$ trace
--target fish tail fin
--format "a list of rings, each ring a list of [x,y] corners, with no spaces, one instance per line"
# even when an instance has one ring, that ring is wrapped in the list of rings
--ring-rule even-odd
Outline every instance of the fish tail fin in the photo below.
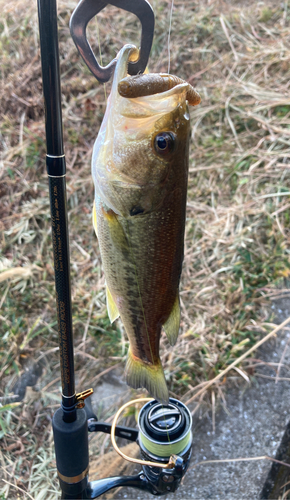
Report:
[[[169,396],[162,365],[160,360],[160,358],[156,364],[152,365],[145,363],[141,360],[133,355],[130,349],[129,350],[125,372],[127,384],[133,388],[145,388],[153,398],[164,404],[168,404]]]

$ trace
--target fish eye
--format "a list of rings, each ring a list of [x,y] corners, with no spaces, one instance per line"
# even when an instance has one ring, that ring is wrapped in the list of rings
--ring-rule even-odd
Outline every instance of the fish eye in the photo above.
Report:
[[[172,132],[163,132],[158,134],[157,134],[154,140],[154,146],[157,153],[161,155],[165,155],[173,151],[175,142],[175,138]]]

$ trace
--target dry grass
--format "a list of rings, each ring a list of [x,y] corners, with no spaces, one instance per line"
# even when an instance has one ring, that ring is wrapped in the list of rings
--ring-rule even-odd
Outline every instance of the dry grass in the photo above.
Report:
[[[289,245],[290,101],[289,96],[290,68],[290,15],[286,5],[258,2],[249,9],[245,3],[213,1],[196,3],[175,0],[171,36],[171,72],[193,83],[202,95],[202,104],[192,111],[192,134],[184,269],[181,283],[182,317],[181,331],[176,347],[170,348],[164,336],[161,340],[162,360],[170,390],[185,401],[191,397],[193,388],[215,377],[267,331],[267,301],[276,294],[290,274]],[[3,486],[2,497],[55,498],[56,485],[50,421],[59,393],[58,362],[48,190],[45,168],[45,136],[36,8],[29,1],[1,2],[0,36],[1,52],[0,107],[1,111],[0,218],[0,255],[1,403],[9,403],[15,381],[32,359],[43,359],[44,369],[35,401],[32,392],[26,402],[15,408],[8,406],[0,412]],[[91,223],[93,188],[90,172],[91,151],[103,116],[110,83],[105,88],[95,81],[83,64],[69,35],[68,21],[76,2],[59,2],[59,17],[65,149],[68,169],[67,180],[72,270],[73,314],[79,390],[87,388],[87,373],[93,378],[116,363],[124,365],[128,344],[120,324],[111,326],[106,313],[104,281],[98,247]],[[118,9],[111,7],[101,13],[89,29],[91,42],[97,52],[98,29],[104,63],[108,62],[125,42],[139,43],[140,31],[133,15],[125,16]],[[168,61],[167,39],[171,1],[154,0],[157,24],[150,64],[151,72],[167,71]],[[225,380],[218,390],[224,390]]]

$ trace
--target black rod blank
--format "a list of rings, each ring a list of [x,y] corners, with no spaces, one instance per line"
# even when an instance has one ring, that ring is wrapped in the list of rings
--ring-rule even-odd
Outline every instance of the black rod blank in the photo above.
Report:
[[[57,9],[56,0],[38,0],[38,8],[42,72],[43,88],[46,118],[45,124],[46,130],[47,154],[54,156],[60,156],[64,154],[63,145],[62,123],[61,102],[61,90],[60,79],[59,56],[58,37],[57,24]]]
[[[52,235],[55,275],[56,298],[60,353],[60,360],[62,387],[62,399],[63,417],[66,422],[74,421],[76,417],[75,402],[76,404],[73,347],[72,313],[71,298],[70,271],[69,246],[65,174],[66,170],[63,143],[59,57],[57,22],[57,9],[56,0],[38,0],[38,7],[42,74],[45,109],[45,120],[47,151],[46,163],[49,182],[51,216],[52,222]]]

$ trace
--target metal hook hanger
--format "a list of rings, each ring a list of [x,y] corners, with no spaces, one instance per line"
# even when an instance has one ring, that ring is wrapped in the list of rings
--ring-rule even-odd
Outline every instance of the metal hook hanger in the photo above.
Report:
[[[133,75],[143,73],[147,65],[152,45],[154,30],[154,24],[155,22],[153,9],[147,0],[112,0],[108,1],[98,0],[81,0],[75,9],[70,20],[70,27],[71,35],[78,50],[88,67],[95,77],[102,83],[107,82],[113,74],[116,64],[116,57],[105,67],[100,66],[95,57],[86,36],[86,28],[89,21],[105,7],[110,4],[132,13],[136,15],[140,21],[142,26],[141,43],[138,60],[134,62],[130,62],[128,68],[128,74]]]

